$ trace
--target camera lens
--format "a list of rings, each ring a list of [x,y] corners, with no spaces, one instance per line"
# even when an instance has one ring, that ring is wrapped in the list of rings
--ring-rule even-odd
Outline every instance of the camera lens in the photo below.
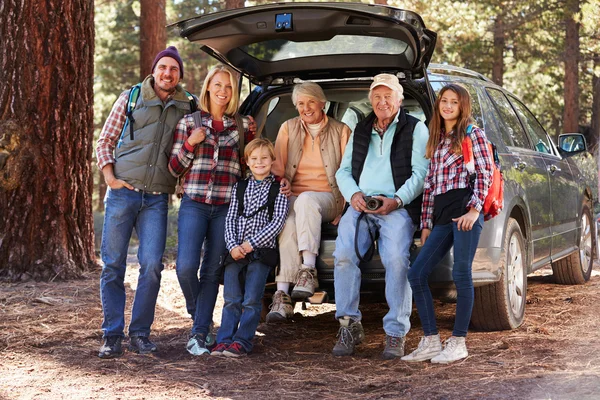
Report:
[[[382,206],[382,201],[379,199],[373,197],[369,197],[366,201],[366,208],[372,211],[376,210]]]

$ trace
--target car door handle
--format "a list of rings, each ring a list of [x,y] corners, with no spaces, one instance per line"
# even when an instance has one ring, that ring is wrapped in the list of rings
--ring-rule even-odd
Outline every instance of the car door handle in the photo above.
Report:
[[[559,172],[562,170],[557,166],[553,164],[551,166],[550,164],[547,168],[548,171],[553,174],[558,171]]]
[[[517,169],[521,171],[525,169],[527,167],[527,163],[523,161],[515,161],[513,165],[515,169]]]

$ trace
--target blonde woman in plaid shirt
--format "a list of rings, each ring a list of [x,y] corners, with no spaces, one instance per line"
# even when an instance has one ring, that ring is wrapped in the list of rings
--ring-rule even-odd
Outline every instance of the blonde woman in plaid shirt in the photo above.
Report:
[[[206,346],[211,344],[213,338],[210,329],[221,273],[219,258],[226,250],[224,238],[225,221],[233,187],[241,177],[241,158],[239,152],[239,135],[246,134],[246,144],[253,136],[255,124],[251,117],[248,129],[236,126],[234,115],[238,110],[239,97],[236,73],[226,66],[219,64],[210,70],[203,84],[199,100],[201,126],[197,126],[192,115],[185,115],[176,126],[169,167],[171,174],[177,178],[185,173],[184,190],[178,217],[178,251],[176,265],[176,273],[186,301],[186,307],[193,320],[192,334],[185,348],[193,355],[209,354]],[[203,244],[204,250],[200,267]]]
[[[414,298],[425,335],[415,351],[403,357],[403,361],[424,361],[429,360],[433,363],[450,363],[468,356],[465,340],[473,306],[474,296],[471,268],[483,226],[484,217],[481,212],[487,192],[491,183],[492,157],[488,149],[486,136],[482,129],[474,127],[470,130],[475,168],[475,180],[470,179],[462,149],[462,143],[467,134],[468,126],[473,124],[470,95],[464,87],[450,83],[441,90],[435,103],[433,116],[430,125],[430,133],[425,156],[431,160],[424,186],[421,221],[421,241],[423,246],[408,275]],[[429,274],[452,247],[454,248],[453,278],[457,292],[456,316],[452,336],[446,340],[443,350],[436,324],[432,298],[428,283]]]

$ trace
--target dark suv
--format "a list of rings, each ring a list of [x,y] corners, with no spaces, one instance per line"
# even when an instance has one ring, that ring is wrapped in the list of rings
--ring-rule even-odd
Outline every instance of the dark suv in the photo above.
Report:
[[[386,6],[336,3],[280,3],[226,11],[197,17],[177,23],[182,36],[200,44],[205,52],[236,69],[251,82],[252,87],[239,111],[255,116],[261,135],[274,141],[282,122],[297,115],[291,99],[292,84],[307,80],[317,81],[322,87],[328,99],[327,114],[353,127],[371,111],[368,89],[374,75],[383,72],[397,74],[404,88],[403,105],[408,113],[427,122],[431,116],[435,94],[447,83],[459,83],[468,89],[473,98],[473,112],[479,126],[483,127],[488,137],[498,148],[505,180],[504,209],[500,215],[485,223],[473,266],[473,280],[476,287],[472,324],[476,329],[493,330],[517,328],[523,321],[526,300],[527,274],[551,263],[557,283],[582,284],[590,278],[596,245],[595,227],[591,212],[592,194],[570,156],[586,151],[585,139],[579,134],[561,135],[558,148],[534,116],[519,99],[480,74],[451,66],[429,64],[436,42],[437,33],[427,30],[419,14]],[[327,224],[323,230],[318,266],[320,286],[333,297],[333,251],[335,246],[336,228]],[[382,297],[385,272],[376,255],[371,262],[362,265],[362,300]],[[452,254],[448,254],[430,278],[431,287],[452,288]],[[417,240],[413,256],[419,251]]]

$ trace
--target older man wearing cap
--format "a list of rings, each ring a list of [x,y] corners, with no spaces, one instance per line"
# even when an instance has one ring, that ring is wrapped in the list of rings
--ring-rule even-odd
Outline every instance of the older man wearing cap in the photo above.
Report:
[[[369,98],[374,111],[357,125],[349,141],[336,177],[341,192],[350,205],[340,222],[334,255],[335,262],[334,277],[336,309],[336,317],[340,322],[337,342],[333,350],[333,355],[344,356],[353,354],[356,347],[364,338],[359,301],[361,278],[359,266],[360,259],[367,259],[374,240],[378,240],[378,249],[385,272],[385,295],[390,310],[383,319],[386,342],[382,358],[391,359],[404,355],[404,339],[410,328],[409,318],[412,310],[412,295],[407,276],[409,265],[409,252],[421,210],[421,196],[429,162],[424,156],[429,133],[424,123],[406,113],[402,107],[403,89],[396,76],[389,74],[378,74],[370,87]],[[372,196],[380,201],[366,201],[365,196]]]
[[[172,46],[157,54],[153,63],[152,72],[143,82],[124,92],[118,97],[104,126],[96,147],[98,166],[102,170],[108,189],[105,199],[105,216],[102,235],[101,256],[103,267],[100,280],[101,298],[104,317],[102,325],[104,342],[99,352],[99,358],[112,358],[122,355],[121,343],[124,333],[125,288],[124,281],[129,243],[134,227],[139,239],[138,258],[140,269],[129,329],[129,350],[141,354],[154,352],[158,349],[148,338],[154,318],[155,307],[163,268],[162,259],[166,241],[168,198],[175,190],[176,180],[168,170],[169,155],[173,142],[173,133],[177,123],[184,115],[192,112],[197,101],[190,99],[179,83],[184,71],[182,61],[176,48]]]

